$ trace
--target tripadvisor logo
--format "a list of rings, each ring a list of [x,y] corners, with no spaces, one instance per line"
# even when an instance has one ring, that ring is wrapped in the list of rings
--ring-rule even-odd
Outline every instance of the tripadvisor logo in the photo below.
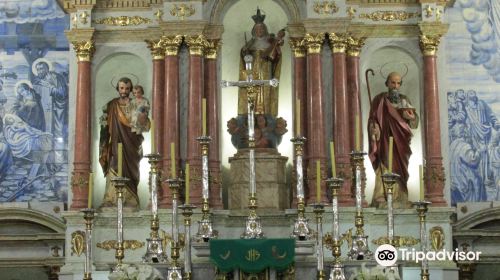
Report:
[[[397,262],[398,256],[396,248],[391,245],[387,244],[382,244],[384,245],[379,246],[375,252],[375,259],[378,264],[382,266],[392,266]]]

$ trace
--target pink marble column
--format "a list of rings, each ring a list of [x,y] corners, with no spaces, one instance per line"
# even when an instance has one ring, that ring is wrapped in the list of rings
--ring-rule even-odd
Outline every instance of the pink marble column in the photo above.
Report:
[[[91,41],[85,41],[83,42],[72,42],[78,59],[76,103],[75,130],[74,156],[73,163],[74,167],[71,180],[72,198],[70,209],[75,210],[88,207],[88,195],[89,175],[91,168],[91,106],[91,60],[94,50],[94,43]]]
[[[162,134],[163,168],[163,179],[171,178],[171,143],[174,143],[176,170],[177,176],[179,176],[180,140],[179,141],[180,129],[179,94],[179,64],[178,49],[182,41],[182,36],[179,35],[175,36],[166,36],[162,37],[165,49],[164,92],[164,107],[163,124],[165,124],[165,133],[168,125],[168,133]],[[162,181],[162,190],[159,205],[160,208],[170,208],[172,204],[172,199],[170,194],[170,190],[167,183]]]
[[[221,174],[219,152],[219,131],[220,133],[219,120],[218,84],[217,75],[217,52],[219,45],[219,40],[209,40],[207,47],[205,50],[204,81],[205,88],[204,88],[207,101],[207,133],[211,138],[212,140],[209,147],[209,175],[210,181],[209,186],[210,190],[209,195],[209,203],[211,208],[219,209],[223,209],[221,193]]]
[[[150,48],[153,60],[152,101],[152,114],[151,119],[154,120],[155,128],[155,135],[151,135],[154,139],[155,152],[163,156],[163,146],[161,142],[165,131],[164,124],[164,112],[163,107],[164,103],[165,75],[165,50],[163,46],[163,42],[160,40],[155,41],[147,41],[149,49]],[[160,162],[160,169],[161,171],[162,162]]]
[[[199,113],[202,111],[202,99],[204,95],[203,52],[206,40],[203,35],[186,37],[186,41],[189,48],[189,78],[188,104],[187,143],[187,151],[186,162],[190,164],[191,179],[190,182],[191,189],[190,198],[192,204],[199,206],[202,204],[202,184],[201,180],[202,176],[201,148],[199,142],[195,139],[202,136],[202,114]]]
[[[326,164],[324,115],[323,108],[322,74],[321,59],[321,48],[324,38],[324,33],[306,34],[304,41],[307,47],[307,79],[306,114],[307,138],[308,140],[306,144],[308,152],[306,158],[308,162],[307,175],[307,189],[306,200],[307,204],[316,202],[316,194],[317,190],[316,185],[316,162],[320,160],[321,168],[321,188],[320,192],[321,202],[327,202],[325,183],[327,175]]]
[[[424,122],[423,120],[425,136],[425,163],[425,199],[432,202],[431,206],[446,206],[447,204],[443,197],[445,179],[444,174],[444,169],[442,161],[440,124],[439,101],[439,97],[437,73],[436,53],[439,42],[439,37],[432,38],[421,36],[421,48],[423,52],[424,68]]]
[[[329,33],[331,47],[333,54],[333,110],[332,108],[334,122],[333,131],[333,137],[335,145],[335,157],[337,168],[337,176],[342,177],[344,182],[339,194],[339,205],[346,206],[354,205],[353,193],[351,191],[351,172],[350,157],[351,147],[350,131],[355,127],[349,127],[349,115],[350,105],[347,96],[346,52],[346,37],[342,34]]]

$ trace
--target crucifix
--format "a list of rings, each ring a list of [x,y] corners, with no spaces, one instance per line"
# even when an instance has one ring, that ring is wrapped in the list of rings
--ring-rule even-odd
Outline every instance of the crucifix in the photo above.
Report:
[[[261,238],[264,236],[262,230],[260,219],[257,215],[256,210],[258,208],[257,204],[256,191],[255,164],[255,124],[254,115],[255,113],[256,87],[268,85],[276,88],[280,82],[276,79],[266,80],[253,80],[252,67],[253,57],[250,55],[244,55],[245,69],[247,76],[246,80],[238,81],[221,81],[221,87],[226,87],[235,86],[241,88],[246,88],[247,92],[247,115],[249,143],[248,145],[249,149],[250,182],[249,183],[249,215],[247,218],[245,230],[241,236],[244,239],[252,239]]]

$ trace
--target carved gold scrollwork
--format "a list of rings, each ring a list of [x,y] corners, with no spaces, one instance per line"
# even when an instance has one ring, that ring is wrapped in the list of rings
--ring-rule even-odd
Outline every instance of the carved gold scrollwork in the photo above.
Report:
[[[349,15],[347,16],[351,19],[354,19],[355,15],[357,11],[354,7],[350,6],[346,8],[346,13]]]
[[[217,58],[217,54],[218,48],[220,44],[220,40],[218,39],[210,39],[206,41],[205,50],[205,58],[210,59],[215,59]]]
[[[335,1],[323,1],[321,2],[315,2],[313,6],[313,8],[314,12],[321,15],[324,14],[333,14],[338,12],[340,10],[339,9],[336,4]]]
[[[189,48],[190,55],[204,56],[203,55],[204,48],[207,44],[207,41],[204,35],[193,35],[195,36],[190,36],[185,38],[185,40]]]
[[[80,22],[83,24],[87,24],[89,15],[87,15],[89,14],[85,11],[81,13],[79,17],[80,17]]]
[[[161,39],[164,45],[165,51],[165,55],[168,56],[177,56],[179,47],[182,42],[184,36],[180,35],[175,35],[173,36],[162,36],[162,38]]]
[[[182,20],[186,19],[185,18],[185,17],[189,17],[196,13],[194,6],[193,8],[193,5],[181,4],[180,5],[174,4],[171,9],[170,12],[171,15],[177,17]]]
[[[124,249],[129,249],[136,250],[136,249],[144,247],[145,242],[141,242],[137,240],[125,240],[124,239],[123,244]],[[107,251],[109,250],[116,249],[118,245],[117,241],[115,240],[106,240],[101,243],[97,243],[96,247],[103,249]]]
[[[420,240],[410,236],[394,236],[392,245],[397,248],[402,247],[410,247],[420,243]],[[372,239],[372,243],[379,246],[385,244],[389,244],[389,240],[387,236],[383,236],[373,240]]]
[[[99,24],[118,26],[138,25],[151,23],[151,19],[138,16],[119,16],[115,17],[108,17],[94,20],[94,23]]]
[[[359,56],[362,48],[365,43],[365,41],[366,37],[357,38],[352,36],[349,36],[347,39],[347,52],[348,56]]]
[[[71,251],[71,255],[73,255],[80,256],[85,250],[85,242],[86,244],[85,237],[85,232],[83,231],[76,231],[71,234],[71,246],[72,244]]]
[[[294,57],[298,58],[301,57],[305,57],[306,53],[305,47],[305,43],[303,38],[290,38],[289,42],[293,53]]]
[[[347,35],[344,33],[329,33],[329,39],[331,48],[333,53],[343,53],[346,51],[347,43]]]
[[[165,53],[164,45],[161,39],[157,40],[145,40],[149,49],[150,49],[154,60],[163,59],[164,59]]]
[[[359,18],[364,18],[369,19],[373,21],[394,21],[396,20],[401,21],[405,21],[411,18],[416,18],[421,16],[422,15],[418,12],[394,11],[377,11],[367,14],[368,13],[363,13],[359,15]]]
[[[158,9],[154,14],[157,19],[158,22],[162,22],[162,18],[164,13],[163,12],[161,9]]]
[[[76,52],[78,61],[90,61],[92,57],[95,50],[94,43],[93,41],[73,41],[72,43],[75,51]],[[88,181],[87,183],[84,185],[88,185]]]
[[[325,37],[323,33],[316,33],[310,34],[312,33],[307,33],[303,39],[304,43],[304,44],[307,48],[307,53],[310,54],[318,54],[321,52],[321,48]]]
[[[431,242],[431,246],[434,251],[438,251],[444,248],[445,242],[445,236],[443,228],[440,226],[435,226],[429,230],[430,236],[429,234],[429,238]]]

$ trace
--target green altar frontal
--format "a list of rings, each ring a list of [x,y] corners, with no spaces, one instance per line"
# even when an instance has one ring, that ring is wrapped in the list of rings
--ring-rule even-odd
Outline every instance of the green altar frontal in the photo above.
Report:
[[[294,263],[295,251],[295,239],[223,239],[219,240],[210,240],[210,259],[221,272],[229,272],[236,269],[248,273],[257,273],[269,268],[279,271],[285,270]]]

